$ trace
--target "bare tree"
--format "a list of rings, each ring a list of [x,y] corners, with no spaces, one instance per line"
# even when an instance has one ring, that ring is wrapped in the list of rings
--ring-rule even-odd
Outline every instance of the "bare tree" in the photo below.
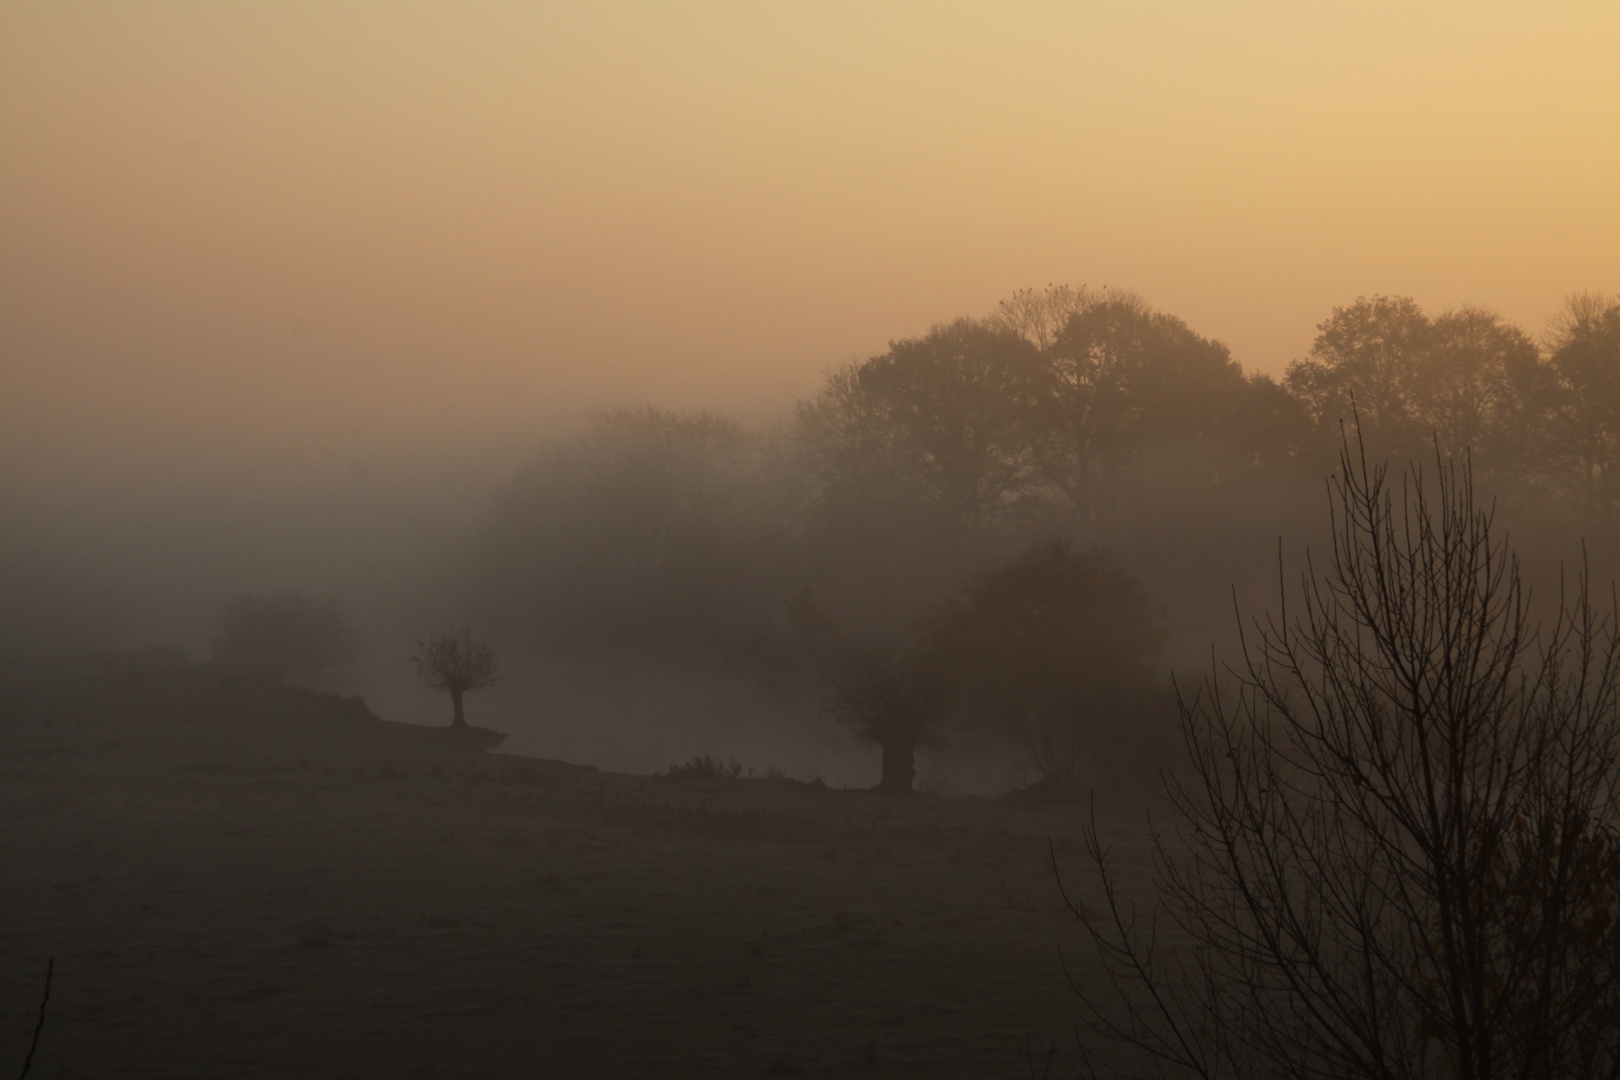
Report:
[[[490,686],[502,678],[494,651],[487,642],[473,639],[467,629],[442,631],[419,643],[419,651],[407,661],[424,681],[434,689],[451,694],[453,704],[452,727],[466,727],[463,705],[464,692]]]
[[[1135,1048],[1146,1075],[1204,1077],[1547,1078],[1620,1076],[1620,810],[1615,799],[1620,661],[1613,590],[1605,612],[1593,607],[1584,572],[1544,625],[1533,621],[1515,557],[1473,498],[1470,468],[1442,460],[1432,477],[1415,466],[1392,485],[1383,466],[1370,466],[1359,442],[1341,449],[1341,470],[1330,482],[1334,546],[1324,567],[1308,560],[1297,590],[1284,589],[1280,613],[1250,620],[1240,669],[1213,675],[1181,708],[1191,773],[1169,787],[1182,828],[1155,836],[1161,918],[1139,921],[1093,825],[1087,838],[1107,903],[1095,909],[1070,904],[1095,949],[1108,994],[1074,984],[1092,1032]]]

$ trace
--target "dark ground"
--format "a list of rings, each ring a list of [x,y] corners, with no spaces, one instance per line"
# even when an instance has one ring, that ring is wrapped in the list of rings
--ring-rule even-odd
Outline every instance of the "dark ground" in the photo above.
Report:
[[[468,750],[432,730],[375,720],[357,700],[225,683],[202,668],[82,660],[4,664],[0,681],[0,1072],[19,1068],[34,1024],[47,956],[56,957],[55,983],[33,1076],[247,1077],[792,1076],[1030,1077],[1051,1064],[1051,1076],[1073,1074],[1075,1009],[1059,964],[1059,945],[1085,965],[1075,923],[1063,912],[1046,845],[1053,838],[1069,879],[1086,879],[1077,841],[1085,810],[970,799],[899,798],[772,780],[672,781]],[[1120,834],[1132,877],[1145,871],[1140,828]]]

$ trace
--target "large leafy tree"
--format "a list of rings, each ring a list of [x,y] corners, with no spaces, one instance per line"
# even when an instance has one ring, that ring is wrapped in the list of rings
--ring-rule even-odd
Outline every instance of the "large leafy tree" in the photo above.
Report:
[[[1305,405],[1314,424],[1336,444],[1338,423],[1359,415],[1361,432],[1376,446],[1406,452],[1415,449],[1421,432],[1414,422],[1407,397],[1408,376],[1428,349],[1433,328],[1428,318],[1412,298],[1373,296],[1336,309],[1320,326],[1309,356],[1288,366],[1285,385]]]
[[[925,505],[949,523],[976,533],[1016,519],[1034,490],[1036,479],[1023,425],[1019,397],[1039,359],[1038,350],[1018,333],[983,322],[967,319],[936,327],[923,337],[893,342],[886,352],[832,378],[816,401],[801,415],[821,442],[820,458],[830,499],[847,498],[851,492]]]
[[[797,406],[797,432],[824,506],[839,518],[857,517],[880,508],[890,513],[922,512],[928,504],[930,462],[925,449],[912,438],[896,403],[887,395],[875,393],[862,381],[863,362],[852,362],[830,372],[815,395]]]
[[[1308,411],[1317,428],[1322,449],[1337,445],[1340,423],[1356,419],[1358,430],[1376,452],[1419,461],[1438,447],[1443,454],[1471,453],[1483,476],[1494,478],[1532,468],[1545,442],[1544,427],[1550,404],[1538,349],[1523,331],[1483,308],[1467,307],[1430,317],[1411,298],[1374,296],[1337,309],[1322,323],[1308,358],[1290,365],[1285,384]]]
[[[1145,484],[1219,481],[1221,471],[1253,459],[1256,435],[1275,438],[1289,405],[1269,382],[1250,383],[1224,345],[1195,333],[1181,320],[1152,310],[1134,295],[1111,293],[1095,297],[1073,312],[1045,350],[1042,364],[1034,370],[1024,395],[1031,449],[1042,473],[1087,519],[1105,518]]]
[[[1420,438],[1426,434],[1443,454],[1456,457],[1471,449],[1477,467],[1509,469],[1532,453],[1536,439],[1539,352],[1527,334],[1492,311],[1468,306],[1432,318],[1426,346],[1397,377],[1405,411]]]
[[[1098,551],[1080,552],[1062,538],[1035,545],[1002,567],[979,576],[958,596],[937,606],[927,621],[924,637],[935,667],[950,674],[971,716],[1011,736],[1025,756],[1026,763],[1043,780],[1071,786],[1084,777],[1094,782],[1110,773],[1133,772],[1148,741],[1157,695],[1153,666],[1164,638],[1163,611],[1137,580]]]

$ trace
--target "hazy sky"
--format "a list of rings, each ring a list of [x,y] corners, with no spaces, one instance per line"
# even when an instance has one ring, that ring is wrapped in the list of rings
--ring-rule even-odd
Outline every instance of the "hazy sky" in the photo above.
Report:
[[[1620,3],[832,3],[811,3],[7,3],[0,7],[0,448],[8,478],[69,474],[102,479],[278,461],[358,466],[407,446],[439,451],[509,443],[605,402],[645,402],[759,411],[809,390],[820,370],[957,315],[983,313],[1017,287],[1055,282],[1126,286],[1230,345],[1249,368],[1276,372],[1305,350],[1329,308],[1371,291],[1410,294],[1427,306],[1483,302],[1535,330],[1571,290],[1620,290]]]

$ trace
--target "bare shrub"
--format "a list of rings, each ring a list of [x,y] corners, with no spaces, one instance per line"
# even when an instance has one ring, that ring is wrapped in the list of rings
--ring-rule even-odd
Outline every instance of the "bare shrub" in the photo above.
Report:
[[[741,777],[743,770],[742,762],[732,759],[718,759],[707,755],[695,757],[680,765],[672,765],[658,778],[672,780],[735,780]]]
[[[1191,773],[1169,786],[1181,828],[1156,837],[1161,918],[1138,920],[1093,826],[1087,840],[1107,901],[1095,910],[1074,905],[1112,993],[1080,992],[1091,1031],[1136,1049],[1156,1076],[1455,1078],[1613,1076],[1620,1070],[1620,811],[1615,799],[1620,660],[1614,593],[1603,611],[1593,605],[1584,571],[1547,624],[1534,623],[1515,557],[1474,499],[1469,465],[1441,461],[1432,476],[1414,465],[1396,485],[1358,443],[1341,447],[1340,472],[1330,481],[1334,546],[1324,566],[1310,561],[1277,613],[1250,621],[1241,668],[1213,675],[1180,705]],[[1160,927],[1173,927],[1184,948],[1158,938]]]

